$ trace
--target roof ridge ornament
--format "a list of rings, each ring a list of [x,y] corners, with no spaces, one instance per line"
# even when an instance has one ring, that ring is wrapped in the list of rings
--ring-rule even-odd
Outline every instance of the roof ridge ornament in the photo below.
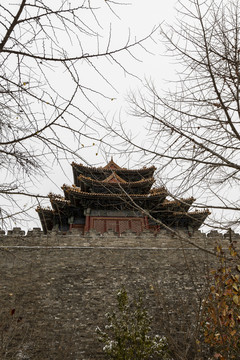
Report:
[[[122,168],[116,164],[113,160],[113,157],[111,157],[111,159],[106,166],[103,167],[103,169],[110,170],[121,170]]]

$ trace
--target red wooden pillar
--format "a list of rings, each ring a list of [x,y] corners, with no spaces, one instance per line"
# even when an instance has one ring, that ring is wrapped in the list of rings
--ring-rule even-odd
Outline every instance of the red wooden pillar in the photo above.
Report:
[[[120,234],[120,230],[119,221],[119,217],[116,221],[116,231],[119,235]]]
[[[88,208],[84,211],[85,217],[86,215],[85,222],[84,233],[89,231],[90,229],[90,218],[91,210],[92,209]]]
[[[146,216],[144,216],[144,224],[146,229],[149,229],[148,217]]]
[[[88,232],[90,229],[90,215],[86,215],[85,225],[84,232]]]

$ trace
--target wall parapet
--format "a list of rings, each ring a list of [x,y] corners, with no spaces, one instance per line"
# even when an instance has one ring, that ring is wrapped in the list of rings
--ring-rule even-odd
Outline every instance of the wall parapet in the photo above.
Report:
[[[220,243],[225,249],[229,247],[230,242],[235,242],[239,248],[240,240],[240,235],[233,232],[224,234],[220,233],[216,231],[212,231],[208,234],[197,231],[191,236],[186,232],[182,231],[174,233],[164,229],[156,234],[148,230],[144,230],[142,233],[138,234],[128,230],[120,235],[112,230],[109,231],[102,234],[94,230],[91,230],[84,235],[76,229],[68,232],[63,232],[54,230],[46,234],[41,229],[37,227],[30,230],[27,233],[19,227],[15,227],[11,230],[8,230],[6,234],[4,230],[0,230],[0,246],[37,246],[57,246],[108,247],[108,246],[121,247],[172,248],[178,247],[183,248],[195,247],[201,249],[214,249],[217,243]]]

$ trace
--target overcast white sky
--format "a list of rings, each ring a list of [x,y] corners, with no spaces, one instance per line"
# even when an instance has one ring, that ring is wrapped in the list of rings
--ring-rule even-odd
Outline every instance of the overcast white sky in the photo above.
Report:
[[[123,111],[128,107],[127,100],[128,93],[140,89],[142,85],[141,80],[147,79],[151,77],[157,84],[165,84],[164,79],[171,78],[173,68],[169,66],[169,58],[164,57],[163,53],[164,49],[163,45],[159,42],[159,30],[154,36],[156,43],[148,40],[147,47],[153,54],[137,50],[134,54],[141,60],[139,61],[133,61],[131,65],[127,64],[128,69],[140,78],[139,79],[126,75],[120,69],[110,65],[107,69],[107,73],[117,92],[107,90],[109,96],[113,95],[114,101],[105,102],[98,99],[97,105],[102,108],[103,112],[108,113],[108,117],[118,117],[118,112],[121,108],[123,119],[130,124],[133,120]],[[122,5],[115,8],[117,14],[119,18],[114,15],[110,18],[104,19],[109,12],[104,13],[104,9],[99,15],[100,23],[106,26],[105,31],[106,41],[108,40],[109,26],[109,21],[111,21],[112,34],[111,37],[112,48],[124,45],[128,37],[129,30],[131,33],[131,37],[135,36],[139,39],[150,33],[152,29],[164,21],[170,22],[174,21],[174,8],[175,0],[170,0],[166,3],[161,1],[155,0],[145,1],[134,0],[128,5]],[[96,145],[86,149],[83,148],[81,155],[86,159],[88,163],[93,164],[104,162],[105,160],[98,151]],[[70,178],[69,180],[62,174],[60,168],[57,177],[53,172],[51,175],[52,180],[60,187],[64,181],[71,181],[72,177],[70,164],[68,170]],[[49,186],[49,181],[43,181],[44,185],[42,189],[45,193],[51,191],[56,191],[53,184]],[[95,74],[86,71],[83,75],[87,78],[89,83],[94,86]],[[58,79],[60,88],[62,85],[62,79]],[[124,52],[123,54],[123,63],[124,61]]]

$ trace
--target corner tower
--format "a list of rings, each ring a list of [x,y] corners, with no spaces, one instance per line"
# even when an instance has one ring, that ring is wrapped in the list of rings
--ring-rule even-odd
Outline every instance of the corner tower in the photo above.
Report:
[[[156,169],[154,166],[137,169],[131,169],[121,168],[112,160],[104,167],[89,167],[72,162],[72,166],[74,182],[72,186],[63,185],[64,197],[50,193],[49,198],[53,209],[38,207],[37,209],[44,232],[51,231],[53,228],[65,232],[74,228],[78,229],[81,233],[85,233],[94,228],[98,232],[103,233],[111,229],[120,234],[126,230],[130,230],[137,233],[141,233],[144,229],[148,229],[157,232],[161,230],[161,223],[173,228],[198,229],[209,213],[208,211],[196,212],[189,212],[189,209],[195,199],[191,198],[171,201],[166,199],[168,193],[165,187],[152,188],[155,181],[153,176]]]

